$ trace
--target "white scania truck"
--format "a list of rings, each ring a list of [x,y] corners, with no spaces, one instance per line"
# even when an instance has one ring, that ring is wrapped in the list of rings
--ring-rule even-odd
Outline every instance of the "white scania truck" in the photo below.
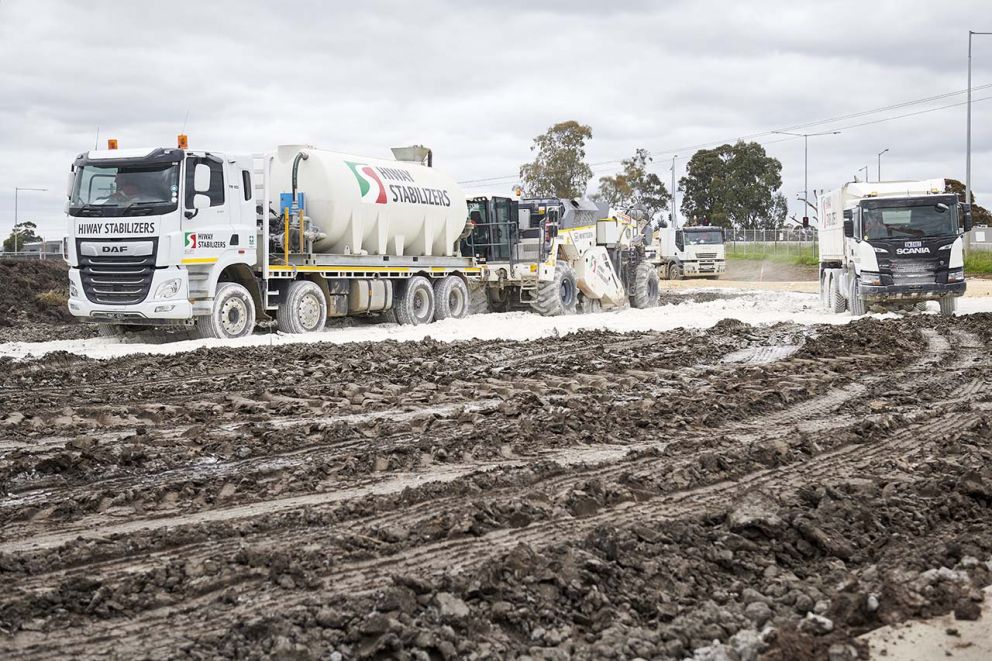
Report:
[[[679,228],[663,227],[654,232],[652,242],[647,248],[649,260],[656,266],[660,277],[673,280],[695,277],[703,277],[718,278],[726,269],[726,261],[723,234],[720,228],[708,226],[692,226]]]
[[[869,307],[892,309],[924,306],[926,301],[937,300],[942,315],[953,315],[957,299],[966,292],[962,232],[970,231],[972,222],[970,206],[960,202],[957,194],[947,193],[944,179],[850,184],[820,197],[818,207],[819,229],[820,294],[823,307],[834,312],[849,310],[854,315],[864,315]]]
[[[110,332],[173,324],[192,326],[200,336],[229,338],[250,335],[258,318],[275,318],[281,331],[297,333],[320,330],[329,317],[393,311],[399,323],[418,324],[468,314],[470,280],[481,279],[481,268],[472,256],[463,256],[457,248],[467,224],[466,198],[453,180],[432,168],[430,151],[421,147],[394,150],[395,162],[324,151],[301,145],[283,146],[268,154],[240,155],[189,149],[182,135],[177,148],[117,149],[115,140],[108,149],[81,153],[72,165],[66,207],[68,222],[65,256],[70,266],[69,308],[73,315],[101,323]]]

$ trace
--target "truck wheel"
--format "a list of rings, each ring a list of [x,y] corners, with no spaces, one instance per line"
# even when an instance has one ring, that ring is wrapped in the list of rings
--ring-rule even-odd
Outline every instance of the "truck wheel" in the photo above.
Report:
[[[681,265],[673,263],[669,267],[669,280],[682,280],[684,277],[684,273]]]
[[[452,275],[442,278],[434,282],[435,314],[435,319],[439,321],[450,318],[461,319],[469,315],[470,299],[468,287],[460,277]]]
[[[551,281],[540,283],[538,287],[537,300],[531,303],[532,308],[543,316],[557,316],[575,314],[578,300],[577,280],[574,269],[566,263],[558,263],[555,268],[554,277]]]
[[[220,283],[215,294],[212,313],[208,315],[198,316],[194,327],[194,333],[201,338],[220,338],[227,339],[248,336],[254,331],[256,313],[252,297],[246,288],[234,282]]]
[[[328,311],[325,297],[320,287],[314,282],[307,280],[296,280],[289,284],[285,300],[278,308],[276,316],[278,329],[284,333],[297,334],[316,332],[322,330],[326,323]]]
[[[829,274],[825,272],[821,274],[819,281],[819,291],[821,308],[826,311],[832,311],[830,301]]]
[[[434,290],[429,280],[423,276],[414,276],[409,279],[400,287],[400,291],[393,304],[397,321],[403,325],[418,325],[430,323],[434,319],[435,303]]]
[[[866,314],[866,304],[865,299],[857,294],[857,279],[852,277],[848,298],[848,307],[853,317],[854,316],[862,316]]]
[[[838,314],[844,312],[847,308],[847,302],[840,289],[839,279],[831,274],[829,280],[828,307],[830,311]]]
[[[660,287],[657,271],[649,264],[645,262],[641,262],[637,267],[635,274],[633,290],[631,293],[631,302],[634,308],[644,309],[657,306],[659,301]]]
[[[957,308],[957,297],[951,296],[944,296],[938,300],[941,316],[953,316]]]

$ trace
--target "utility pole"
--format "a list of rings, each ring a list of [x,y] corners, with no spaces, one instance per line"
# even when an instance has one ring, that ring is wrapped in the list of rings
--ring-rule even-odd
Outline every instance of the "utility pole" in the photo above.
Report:
[[[808,221],[808,209],[811,205],[808,199],[808,138],[813,137],[831,135],[838,135],[841,131],[833,131],[807,134],[805,133],[795,133],[784,131],[773,131],[773,133],[804,138],[804,185],[803,198],[804,206],[803,210],[804,216]]]
[[[677,229],[678,225],[677,220],[677,200],[676,177],[676,172],[675,167],[678,156],[677,154],[673,155],[671,172],[672,170],[672,178],[671,201],[672,208],[671,217],[672,225],[673,229]]]
[[[877,154],[878,162],[877,181],[881,183],[881,156],[890,150],[887,148]]]
[[[972,97],[972,46],[973,36],[978,35],[992,35],[992,32],[979,32],[969,31],[968,40],[967,83],[967,131],[966,154],[966,188],[965,203],[971,204],[971,171]],[[970,249],[970,233],[965,233],[964,248],[966,252]]]
[[[18,195],[20,191],[36,191],[43,192],[48,190],[45,188],[37,188],[15,187],[15,204],[14,227],[14,249],[15,254],[18,253],[18,244],[17,239],[19,235],[17,232],[19,222],[18,211]]]

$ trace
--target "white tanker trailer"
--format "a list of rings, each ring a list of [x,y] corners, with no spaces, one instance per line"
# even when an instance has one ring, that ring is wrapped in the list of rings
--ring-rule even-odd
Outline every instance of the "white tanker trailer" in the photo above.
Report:
[[[72,166],[66,208],[69,218],[65,255],[70,267],[69,310],[78,317],[102,323],[107,333],[173,324],[192,326],[199,336],[229,338],[250,335],[258,318],[275,318],[281,331],[296,333],[319,331],[330,317],[394,312],[399,323],[416,324],[465,316],[469,310],[469,281],[482,279],[477,259],[460,255],[458,245],[468,218],[465,196],[453,180],[432,168],[430,151],[420,147],[393,150],[397,160],[389,161],[329,152],[302,145],[278,147],[274,152],[249,156],[189,149],[183,135],[177,148],[120,150],[112,140],[107,149],[81,153]]]

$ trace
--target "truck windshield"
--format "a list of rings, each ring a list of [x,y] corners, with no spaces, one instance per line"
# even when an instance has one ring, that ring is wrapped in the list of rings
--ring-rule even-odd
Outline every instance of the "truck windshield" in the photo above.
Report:
[[[119,216],[142,215],[172,211],[177,207],[179,166],[175,163],[146,164],[102,165],[88,164],[78,168],[74,181],[69,204],[69,214],[75,216]]]
[[[722,230],[696,230],[692,231],[688,230],[684,230],[684,239],[686,244],[691,245],[711,245],[723,243]]]
[[[894,238],[943,236],[956,234],[958,226],[957,207],[954,203],[928,201],[924,204],[901,206],[888,206],[864,209],[862,223],[866,240]]]

